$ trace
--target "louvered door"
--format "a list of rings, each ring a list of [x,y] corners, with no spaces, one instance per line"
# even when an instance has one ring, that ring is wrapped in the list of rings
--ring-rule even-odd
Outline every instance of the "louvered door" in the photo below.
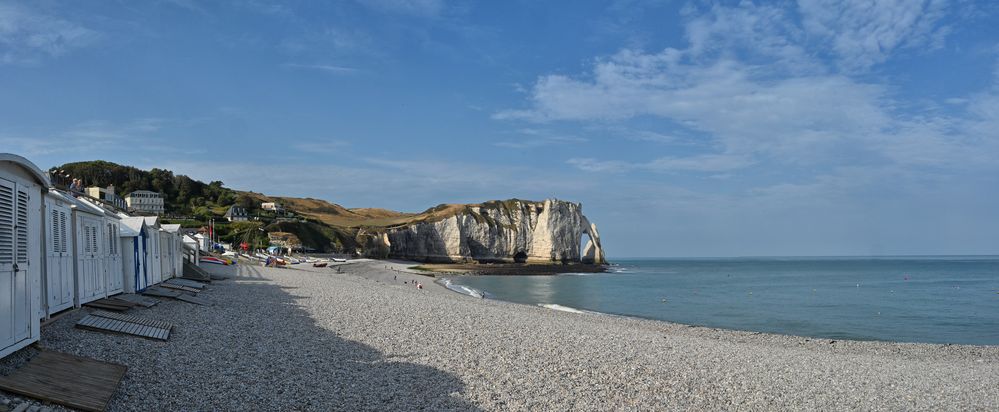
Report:
[[[124,280],[122,272],[122,257],[120,247],[119,224],[113,221],[106,224],[106,229],[104,242],[106,249],[107,260],[106,264],[107,290],[108,295],[122,292]]]
[[[45,280],[47,295],[47,306],[49,315],[73,306],[75,298],[75,286],[73,268],[72,243],[70,226],[70,209],[64,203],[47,198],[45,211],[46,223],[46,273]]]
[[[4,179],[0,179],[0,348],[5,348],[16,342],[14,330],[14,324],[18,321],[15,317],[15,306],[16,296],[14,292],[15,276],[15,249],[16,189],[14,183]]]
[[[29,249],[29,193],[15,183],[5,179],[0,179],[0,350],[29,337],[32,316],[30,312],[29,275],[32,262],[28,253]]]
[[[79,223],[78,227],[77,246],[78,253],[77,258],[78,273],[80,284],[80,304],[86,303],[104,297],[105,283],[104,277],[103,260],[100,255],[100,246],[99,233],[103,225],[101,221],[85,215],[80,214],[78,219]]]

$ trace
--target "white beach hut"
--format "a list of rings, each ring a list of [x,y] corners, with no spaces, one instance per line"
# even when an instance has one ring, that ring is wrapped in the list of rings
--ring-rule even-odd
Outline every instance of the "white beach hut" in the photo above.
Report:
[[[209,237],[199,233],[193,236],[198,242],[198,247],[201,252],[207,252],[211,250],[211,241]]]
[[[183,244],[180,231],[181,224],[164,224],[160,226],[165,232],[169,234],[169,247],[167,248],[169,273],[171,277],[181,277],[183,268]]]
[[[165,281],[173,276],[172,269],[172,257],[170,251],[172,247],[172,235],[166,231],[161,227],[158,233],[160,241],[159,242],[159,254],[161,281]]]
[[[60,191],[50,190],[45,194],[43,216],[45,229],[44,236],[44,245],[45,257],[41,274],[44,299],[40,308],[39,317],[47,317],[57,312],[73,307],[76,302],[76,275],[74,261],[75,239],[73,235],[71,206],[75,202]]]
[[[141,217],[145,222],[146,226],[151,229],[147,240],[148,262],[147,270],[149,274],[150,285],[160,283],[163,279],[163,268],[161,262],[161,245],[160,226],[158,217],[154,216]]]
[[[78,200],[82,206],[90,207],[95,212],[103,214],[100,254],[101,267],[103,268],[106,294],[111,295],[122,293],[124,280],[119,231],[121,218],[112,210],[98,202],[87,199],[79,198]]]
[[[70,196],[72,200],[71,208],[73,235],[75,244],[74,253],[74,262],[76,275],[77,295],[77,306],[108,296],[106,267],[108,255],[105,228],[105,214],[102,210]]]
[[[140,217],[124,217],[121,221],[121,225],[119,230],[122,254],[122,261],[124,277],[123,288],[126,293],[135,293],[143,291],[152,284],[149,266],[150,259],[149,252],[149,239],[154,231],[145,224],[145,220]]]
[[[47,177],[32,163],[23,157],[7,153],[0,153],[0,358],[39,340],[40,324],[38,314],[41,306],[42,206],[43,194],[50,184]]]

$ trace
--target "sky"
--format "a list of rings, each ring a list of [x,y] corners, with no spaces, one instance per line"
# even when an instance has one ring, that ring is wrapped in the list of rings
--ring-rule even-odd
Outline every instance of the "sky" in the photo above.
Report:
[[[321,198],[349,207],[377,207],[414,212],[439,204],[514,198],[538,200],[551,197],[583,203],[583,212],[598,226],[608,257],[900,255],[919,254],[999,254],[999,3],[941,0],[722,2],[674,1],[531,1],[363,0],[272,2],[260,0],[54,1],[0,2],[0,151],[23,155],[44,169],[74,161],[101,159],[142,168],[162,168],[231,187],[274,195]]]

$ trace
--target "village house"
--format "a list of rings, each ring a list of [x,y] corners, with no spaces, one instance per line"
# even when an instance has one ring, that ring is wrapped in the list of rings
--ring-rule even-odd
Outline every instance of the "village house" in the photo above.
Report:
[[[161,194],[155,192],[143,190],[139,190],[131,192],[124,198],[129,209],[139,214],[161,215],[165,213],[164,200]]]

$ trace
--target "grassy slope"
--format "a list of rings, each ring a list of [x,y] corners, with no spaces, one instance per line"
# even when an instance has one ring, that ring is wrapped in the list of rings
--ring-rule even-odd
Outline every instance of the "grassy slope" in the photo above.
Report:
[[[406,213],[374,208],[360,208],[348,209],[336,204],[322,200],[310,198],[272,197],[251,192],[240,192],[253,197],[260,202],[279,202],[286,208],[334,227],[355,229],[360,228],[382,229],[407,225],[420,222],[434,222],[463,213],[471,214],[477,218],[486,219],[480,215],[471,210],[476,207],[487,208],[495,207],[504,209],[508,212],[518,200],[494,201],[476,204],[442,204],[420,213]],[[529,201],[519,201],[526,203],[537,203]]]

